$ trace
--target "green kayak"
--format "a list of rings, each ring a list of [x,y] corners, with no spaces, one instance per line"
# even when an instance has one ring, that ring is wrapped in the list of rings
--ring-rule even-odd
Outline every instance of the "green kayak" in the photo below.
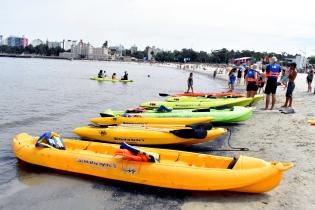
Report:
[[[216,99],[209,99],[209,101],[203,102],[171,102],[155,101],[147,102],[140,104],[140,107],[143,107],[149,109],[154,109],[159,107],[162,105],[169,108],[178,109],[190,109],[207,108],[220,107],[224,106],[228,107],[239,106],[246,106],[250,105],[253,101],[253,99],[251,98],[247,98],[243,97],[245,98],[236,98]]]
[[[176,96],[174,97],[170,97],[165,100],[165,101],[170,102],[210,102],[214,100],[220,99],[225,100],[234,99],[232,98],[227,97],[223,98],[216,98],[198,97],[180,96]],[[255,95],[253,99],[253,102],[256,102],[262,99],[263,99],[264,96],[262,95]]]
[[[155,110],[148,110],[143,112],[141,111],[117,111],[107,110],[99,114],[103,117],[123,116],[128,117],[152,118],[193,118],[206,117],[210,117],[214,118],[213,122],[235,123],[245,121],[249,119],[252,115],[253,109],[244,107],[235,106],[235,107],[224,109],[189,109],[173,110],[169,112],[158,112]]]
[[[119,82],[133,82],[133,80],[122,80],[118,79],[104,78],[99,78],[95,76],[94,77],[90,77],[91,80],[104,81]]]

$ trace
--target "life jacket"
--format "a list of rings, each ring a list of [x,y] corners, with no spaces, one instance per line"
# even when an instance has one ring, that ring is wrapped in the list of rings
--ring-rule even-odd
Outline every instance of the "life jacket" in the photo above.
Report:
[[[35,147],[41,147],[54,148],[62,150],[65,150],[66,148],[63,140],[57,133],[53,132],[47,132],[40,136],[35,145]]]
[[[250,69],[247,74],[247,82],[257,82],[258,78],[255,78],[255,73],[256,71],[258,75],[258,72],[256,70],[252,69]]]
[[[120,148],[115,151],[114,156],[119,156],[123,158],[124,159],[137,161],[148,162],[158,162],[160,161],[160,157],[158,153],[151,152],[147,152],[136,148],[137,147],[133,147],[124,142],[122,142],[120,146]]]
[[[266,76],[270,78],[278,78],[279,74],[280,74],[281,68],[279,64],[270,64],[266,73]]]

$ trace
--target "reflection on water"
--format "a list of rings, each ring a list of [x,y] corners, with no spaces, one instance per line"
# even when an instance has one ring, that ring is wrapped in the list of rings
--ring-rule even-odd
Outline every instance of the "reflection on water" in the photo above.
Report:
[[[116,63],[106,62],[29,59],[0,58],[0,82],[1,86],[0,105],[0,188],[3,194],[10,190],[6,183],[13,183],[16,187],[19,179],[26,186],[31,186],[45,182],[49,182],[52,178],[44,179],[43,168],[39,171],[31,167],[18,165],[15,157],[11,150],[11,141],[14,135],[21,132],[26,132],[32,135],[39,135],[46,131],[54,131],[60,133],[65,137],[78,138],[71,132],[73,128],[90,123],[88,118],[97,117],[98,113],[108,108],[119,110],[134,107],[145,101],[154,100],[165,100],[158,95],[159,92],[170,93],[185,91],[189,72],[140,64]],[[115,72],[120,76],[127,69],[130,79],[135,81],[131,83],[90,81],[89,77],[97,74],[100,69],[106,70],[108,76]],[[206,76],[194,74],[194,91],[221,91],[219,86]],[[93,182],[96,188],[107,188],[105,184],[100,187],[98,183],[113,183],[110,181],[98,180],[95,184],[93,179],[89,178],[87,182]],[[180,148],[187,150],[193,149],[195,151],[212,145],[206,144]],[[110,185],[109,190],[115,185]],[[216,144],[222,144],[218,140]],[[49,175],[53,177],[55,173]],[[126,190],[126,194],[131,193]],[[123,187],[127,186],[124,182]]]

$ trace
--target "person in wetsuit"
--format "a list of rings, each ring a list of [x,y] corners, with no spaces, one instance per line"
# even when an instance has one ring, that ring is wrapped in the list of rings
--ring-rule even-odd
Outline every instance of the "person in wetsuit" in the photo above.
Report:
[[[266,111],[269,107],[270,101],[270,94],[272,94],[272,101],[270,110],[274,109],[275,103],[276,103],[276,99],[277,81],[281,71],[281,67],[280,65],[275,62],[277,62],[277,58],[275,57],[271,57],[272,63],[268,65],[266,69],[266,73],[267,81],[265,89],[266,99],[265,109]]]
[[[98,74],[98,78],[103,78],[103,70],[100,70]]]
[[[190,88],[193,94],[193,73],[190,73],[188,80],[187,79],[188,88],[186,92],[187,93],[189,93]]]
[[[123,77],[122,76],[121,80],[128,80],[128,75],[127,71],[125,71]]]

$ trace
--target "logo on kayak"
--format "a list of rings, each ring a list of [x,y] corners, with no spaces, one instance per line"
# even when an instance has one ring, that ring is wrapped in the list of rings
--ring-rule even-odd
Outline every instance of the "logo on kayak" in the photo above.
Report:
[[[156,103],[151,103],[148,105],[152,106],[156,106]]]
[[[82,159],[78,158],[77,161],[78,163],[90,165],[90,166],[95,167],[111,168],[117,168],[117,165],[114,163],[109,163],[101,162],[90,160]]]
[[[134,175],[136,173],[136,169],[134,168],[129,167],[121,169],[124,170],[122,171],[128,174],[130,174]]]
[[[100,135],[102,136],[107,135],[107,132],[105,131],[99,131]]]
[[[114,140],[119,141],[135,142],[144,142],[144,139],[140,139],[139,137],[139,139],[137,138],[133,139],[135,138],[126,138],[114,137]]]

